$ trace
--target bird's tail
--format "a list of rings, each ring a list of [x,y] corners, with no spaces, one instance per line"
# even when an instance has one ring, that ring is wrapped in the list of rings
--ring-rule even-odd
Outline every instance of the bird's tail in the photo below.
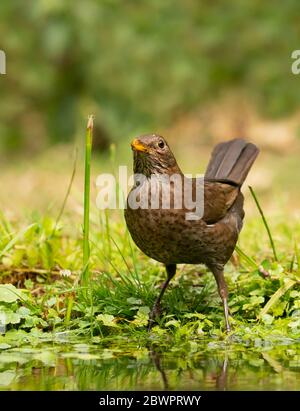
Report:
[[[227,142],[221,143],[216,146],[213,151],[205,175],[205,179],[210,180],[228,182],[238,186],[242,185],[247,176],[249,171],[259,152],[259,150],[253,143],[248,143],[242,139],[234,139]]]

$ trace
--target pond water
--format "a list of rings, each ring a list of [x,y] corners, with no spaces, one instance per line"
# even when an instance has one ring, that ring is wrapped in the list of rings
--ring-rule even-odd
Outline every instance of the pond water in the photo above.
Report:
[[[300,390],[300,345],[279,346],[259,349],[232,346],[220,347],[208,344],[183,354],[175,351],[166,352],[162,354],[136,345],[119,348],[115,346],[111,348],[80,343],[71,345],[67,344],[59,345],[47,344],[40,347],[32,348],[27,347],[1,350],[0,357],[0,390],[162,390],[166,389],[173,390]]]

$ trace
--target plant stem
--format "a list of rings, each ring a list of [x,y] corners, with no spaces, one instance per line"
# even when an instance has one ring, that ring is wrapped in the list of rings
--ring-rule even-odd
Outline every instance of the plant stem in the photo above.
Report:
[[[240,247],[236,245],[235,250],[241,259],[242,259],[248,264],[249,268],[256,270],[260,269],[259,268],[258,264],[256,263],[254,259],[249,256],[245,253],[241,249]]]
[[[74,180],[76,172],[77,159],[78,151],[76,147],[75,151],[75,155],[73,169],[72,173],[68,187],[64,200],[54,226],[52,233],[50,237],[53,237],[55,234],[60,220],[64,212],[67,201],[70,194],[71,190]]]
[[[89,228],[90,206],[90,186],[91,164],[92,141],[93,137],[93,118],[94,118],[91,114],[88,119],[86,134],[85,153],[85,169],[84,192],[84,213],[83,236],[83,259],[82,286],[87,286],[90,274],[89,271],[90,246],[89,241]]]
[[[249,185],[249,189],[254,200],[261,216],[265,227],[268,234],[270,243],[272,248],[275,261],[278,261],[278,259],[276,251],[275,246],[270,229],[267,222],[262,209],[260,205],[256,195],[252,187],[250,186]]]

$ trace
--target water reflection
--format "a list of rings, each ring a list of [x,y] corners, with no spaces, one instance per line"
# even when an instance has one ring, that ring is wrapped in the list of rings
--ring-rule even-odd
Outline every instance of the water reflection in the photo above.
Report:
[[[161,354],[152,349],[150,349],[149,354],[155,366],[161,377],[164,391],[169,389],[169,385],[167,376],[165,370],[162,368],[161,363]]]
[[[220,391],[226,390],[227,386],[227,381],[228,359],[225,353],[225,358],[221,367],[214,372],[210,377],[215,380],[215,389]],[[163,389],[166,390],[172,389],[169,383],[168,377],[166,372],[161,363],[162,361],[163,355],[157,352],[152,349],[149,353],[150,357],[152,360],[161,378]],[[191,381],[195,380],[193,371],[190,369],[188,369],[189,375]],[[174,389],[179,389],[177,387],[173,388]]]
[[[217,375],[216,380],[216,389],[219,390],[226,390],[227,384],[227,378],[228,364],[228,360],[227,356],[224,360],[220,373]]]
[[[161,353],[151,349],[132,347],[126,350],[116,347],[112,349],[93,347],[83,344],[78,344],[71,346],[49,346],[41,348],[23,348],[2,351],[0,355],[0,388],[18,390],[173,390],[300,390],[300,346],[278,347],[261,351],[257,351],[240,347],[230,347],[225,349],[204,349],[200,351],[179,354],[175,352]]]

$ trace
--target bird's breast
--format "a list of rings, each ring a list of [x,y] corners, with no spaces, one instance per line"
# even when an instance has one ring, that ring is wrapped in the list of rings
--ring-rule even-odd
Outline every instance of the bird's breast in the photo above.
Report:
[[[206,263],[217,255],[227,256],[228,252],[232,253],[236,242],[237,236],[235,225],[225,221],[214,224],[207,224],[201,219],[188,220],[187,215],[187,209],[184,207],[178,208],[178,204],[176,204],[176,195],[179,194],[171,190],[171,197],[170,203],[167,208],[163,208],[161,202],[164,188],[160,185],[155,185],[151,187],[149,182],[145,181],[141,185],[134,186],[127,199],[127,207],[125,211],[125,217],[127,226],[136,245],[148,256],[156,260],[166,264],[177,263]],[[156,202],[156,207],[153,206],[153,197]]]

